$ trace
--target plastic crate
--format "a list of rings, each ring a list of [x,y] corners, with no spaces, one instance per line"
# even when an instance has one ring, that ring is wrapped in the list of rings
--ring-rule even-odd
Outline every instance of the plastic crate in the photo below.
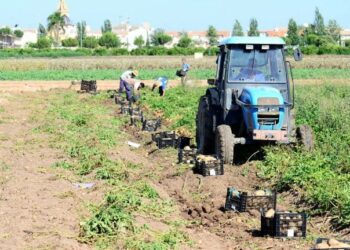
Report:
[[[180,138],[179,136],[178,143],[178,147],[181,149],[185,148],[186,146],[190,146],[191,144],[191,139],[193,138],[187,137],[181,136]]]
[[[121,108],[121,114],[130,115],[131,107],[127,105],[122,105]]]
[[[133,116],[143,116],[143,114],[142,110],[138,107],[136,108],[131,108],[130,111],[130,115]]]
[[[201,161],[197,159],[196,158],[195,166],[196,172],[204,176],[213,176],[224,175],[224,165],[222,160],[221,159],[217,159],[212,161]]]
[[[188,150],[184,149],[183,149],[179,147],[178,152],[178,162],[180,163],[191,164],[195,164],[196,162],[196,158],[197,150],[196,148],[192,148]]]
[[[96,80],[82,80],[81,83],[81,91],[85,91],[90,93],[91,92],[96,92],[97,90],[97,85]]]
[[[156,144],[159,149],[169,148],[170,147],[177,148],[177,139],[171,138],[157,138],[156,140]]]
[[[131,125],[136,125],[138,122],[143,123],[144,118],[142,113],[139,115],[131,115],[130,119],[131,123]]]
[[[125,105],[127,101],[126,101],[125,97],[121,96],[121,94],[115,94],[114,97],[115,102],[118,106],[118,104],[120,105],[124,104]]]
[[[330,250],[350,250],[350,247],[346,248],[338,248],[331,247],[327,248],[323,248],[321,249]],[[319,244],[327,241],[330,239],[324,238],[320,238],[316,240],[316,244]],[[348,240],[338,240],[339,242],[349,244],[350,246],[350,241]],[[316,247],[309,249],[312,250],[320,250],[320,248],[318,248],[315,246]]]
[[[247,192],[242,192],[238,191],[231,187],[227,188],[227,193],[225,205],[225,210],[230,211],[228,210],[232,210],[240,212],[247,212],[247,211],[256,209],[259,210],[263,210],[276,209],[277,196],[276,192],[271,192],[271,194],[269,195],[260,196],[250,195],[249,196]]]
[[[153,132],[157,131],[157,129],[161,127],[161,120],[159,119],[147,119],[143,121],[142,128],[143,131]]]
[[[305,213],[294,213],[276,212],[274,218],[268,218],[264,216],[264,210],[261,215],[261,235],[267,235],[278,238],[283,238],[306,237],[306,231],[307,217]]]
[[[169,138],[177,141],[178,139],[178,135],[177,137],[176,132],[172,131],[162,131],[164,132],[160,132],[154,133],[152,135],[152,141],[157,142],[157,141],[159,138],[162,139],[169,139]]]

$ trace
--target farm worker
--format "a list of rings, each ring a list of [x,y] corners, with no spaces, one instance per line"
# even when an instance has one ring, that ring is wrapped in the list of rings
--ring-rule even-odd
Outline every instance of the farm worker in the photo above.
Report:
[[[136,70],[130,70],[130,69],[126,71],[120,76],[120,80],[119,93],[125,92],[123,91],[127,90],[127,85],[130,84],[134,84],[135,82],[135,80],[134,80],[138,75],[138,71]]]
[[[133,90],[133,94],[131,100],[133,102],[135,102],[140,99],[140,90],[143,88],[145,88],[145,84],[144,83],[139,81],[135,81],[135,82],[132,87]]]
[[[257,63],[256,59],[252,58],[248,60],[248,65],[243,67],[240,69],[240,73],[238,75],[235,79],[236,80],[242,80],[240,79],[247,80],[252,80],[257,82],[261,82],[265,81],[265,77],[263,73],[260,71],[256,69]]]
[[[165,91],[167,87],[168,79],[169,78],[162,76],[164,77],[159,77],[153,85],[152,90],[153,92],[154,90],[154,89],[158,87],[159,91],[159,95],[162,96],[166,95],[165,94]]]
[[[188,72],[190,69],[190,65],[186,62],[186,58],[183,58],[182,61],[182,67],[181,74],[182,72],[181,81],[182,85],[184,86],[186,82]]]

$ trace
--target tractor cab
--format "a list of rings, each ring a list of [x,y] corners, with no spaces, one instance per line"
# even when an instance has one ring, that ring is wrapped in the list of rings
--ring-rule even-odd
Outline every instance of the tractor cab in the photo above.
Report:
[[[208,89],[206,95],[201,98],[197,116],[197,144],[200,152],[208,154],[214,153],[223,158],[225,162],[233,162],[233,148],[235,144],[256,144],[266,142],[291,143],[296,141],[296,133],[292,111],[294,104],[294,87],[293,80],[289,78],[290,65],[285,58],[285,42],[279,38],[257,37],[233,37],[225,40],[219,45],[220,50],[217,60],[217,71],[215,79],[209,79],[207,83],[216,86]],[[293,55],[297,61],[301,60],[302,56],[298,48]]]

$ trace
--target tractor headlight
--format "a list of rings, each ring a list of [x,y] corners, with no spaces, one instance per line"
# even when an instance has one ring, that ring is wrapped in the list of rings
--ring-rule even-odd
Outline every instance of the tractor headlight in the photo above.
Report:
[[[273,107],[268,110],[271,112],[279,112],[279,107]]]
[[[258,110],[258,112],[268,112],[268,109],[264,107],[259,107]]]

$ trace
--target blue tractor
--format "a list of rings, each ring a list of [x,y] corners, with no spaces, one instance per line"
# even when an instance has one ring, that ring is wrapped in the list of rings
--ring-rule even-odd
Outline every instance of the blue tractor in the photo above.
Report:
[[[203,154],[215,154],[228,164],[232,164],[234,160],[234,149],[236,144],[261,144],[272,143],[295,144],[299,142],[308,150],[313,149],[313,137],[312,129],[307,125],[295,126],[294,109],[294,81],[293,83],[291,64],[286,60],[285,49],[285,43],[281,38],[259,37],[231,37],[223,41],[219,46],[220,51],[217,60],[217,71],[215,79],[208,79],[208,83],[215,86],[207,90],[205,95],[200,98],[196,122],[196,139],[198,151]],[[294,59],[299,62],[303,57],[297,47],[294,51]]]

